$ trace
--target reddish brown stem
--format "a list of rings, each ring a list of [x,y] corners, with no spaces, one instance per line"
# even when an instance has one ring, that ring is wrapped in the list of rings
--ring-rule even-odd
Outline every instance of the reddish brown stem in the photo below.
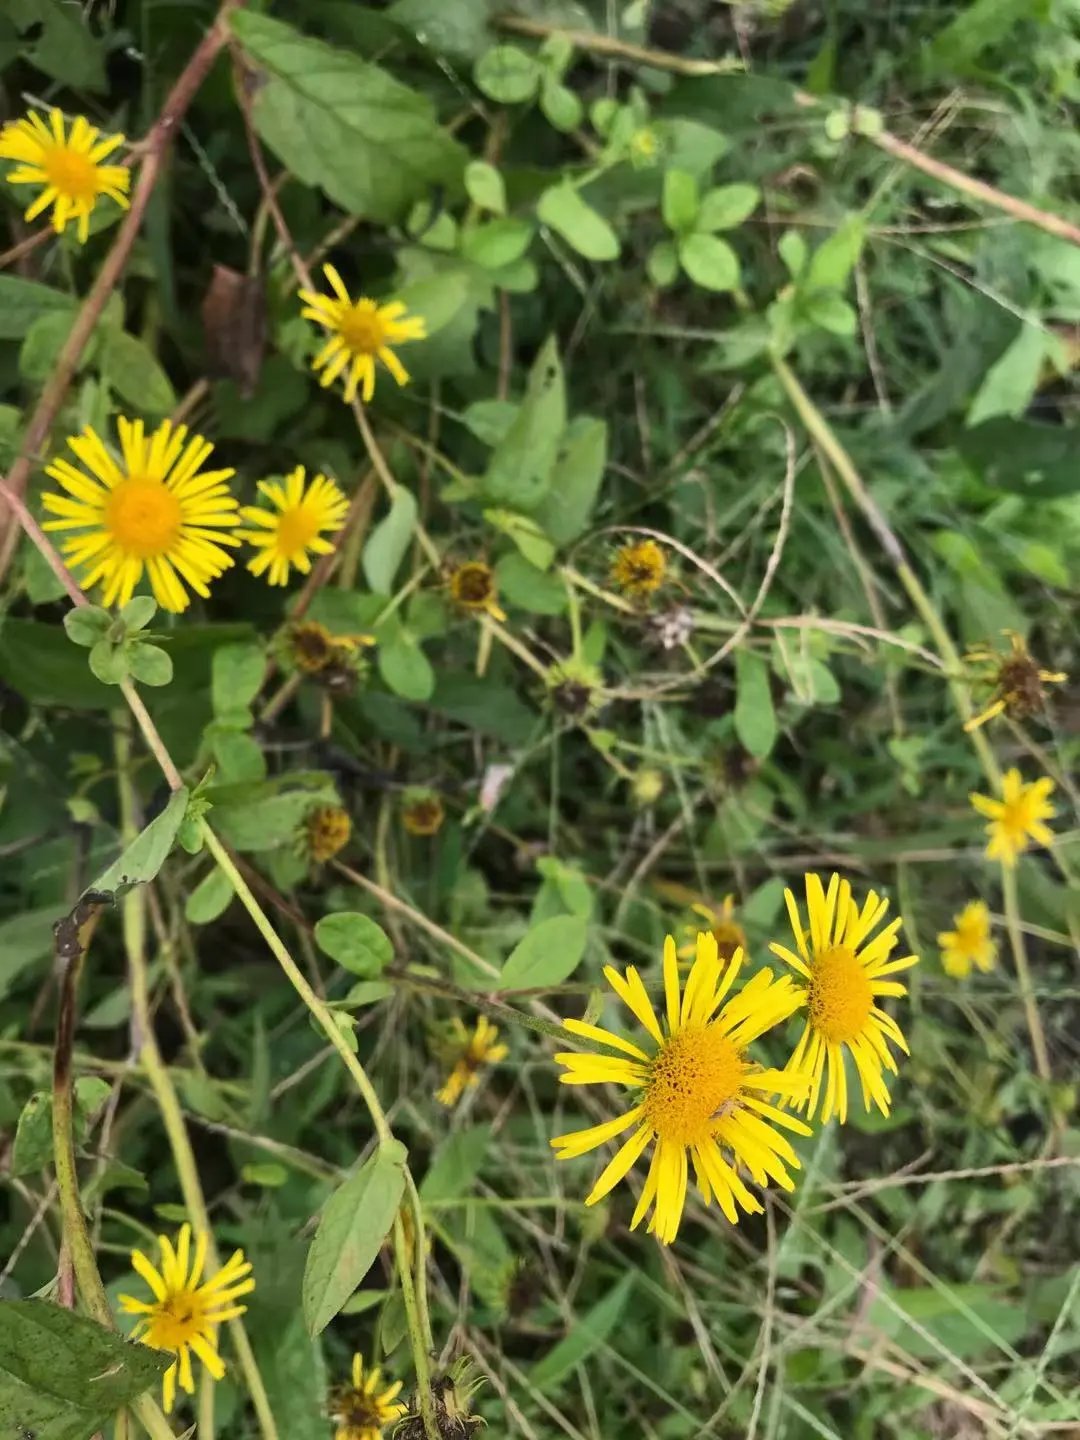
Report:
[[[116,238],[84,302],[30,420],[21,451],[6,477],[9,498],[21,499],[26,490],[34,460],[42,450],[52,426],[62,406],[79,362],[108,300],[121,277],[137,237],[156,182],[180,122],[228,37],[225,21],[229,12],[239,7],[244,0],[224,0],[213,25],[201,41],[167,97],[158,117],[140,149],[142,161],[134,194]],[[7,510],[0,512],[0,581],[9,567],[20,532]]]

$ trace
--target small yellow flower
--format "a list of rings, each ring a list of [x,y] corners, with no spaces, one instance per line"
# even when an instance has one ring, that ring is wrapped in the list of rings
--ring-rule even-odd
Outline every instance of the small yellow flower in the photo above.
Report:
[[[466,1090],[477,1086],[482,1066],[498,1063],[507,1057],[508,1047],[502,1043],[497,1043],[498,1028],[481,1014],[471,1035],[457,1016],[452,1023],[455,1058],[450,1074],[435,1096],[446,1107],[454,1106]]]
[[[681,989],[674,938],[666,938],[663,960],[666,1034],[634,966],[623,975],[609,965],[604,972],[610,986],[647,1032],[643,1048],[612,1031],[573,1019],[563,1022],[575,1035],[617,1051],[618,1055],[559,1053],[554,1058],[567,1069],[560,1082],[569,1085],[617,1084],[632,1091],[633,1105],[616,1119],[551,1140],[561,1159],[579,1157],[633,1126],[633,1131],[600,1175],[585,1204],[596,1204],[623,1178],[651,1143],[653,1150],[646,1178],[630,1227],[635,1228],[652,1208],[648,1229],[665,1245],[675,1240],[685,1203],[691,1162],[705,1205],[714,1197],[730,1223],[738,1223],[740,1211],[759,1214],[763,1208],[737,1172],[742,1166],[760,1187],[772,1179],[789,1191],[795,1185],[786,1167],[799,1168],[798,1158],[776,1125],[806,1136],[810,1128],[763,1098],[773,1092],[794,1099],[806,1094],[806,1078],[763,1068],[746,1057],[747,1046],[798,1008],[801,996],[788,975],[778,979],[767,969],[758,971],[733,998],[726,999],[742,967],[742,951],[722,964],[712,935],[698,935],[695,962]]]
[[[363,297],[353,302],[336,269],[327,263],[322,269],[337,298],[306,290],[299,292],[304,305],[302,316],[313,320],[333,333],[313,362],[313,370],[321,371],[320,384],[327,388],[346,370],[344,399],[351,403],[359,385],[364,403],[373,399],[377,360],[383,363],[400,387],[408,383],[409,375],[391,347],[408,341],[426,338],[427,330],[423,316],[407,316],[407,307],[401,302],[380,305],[374,300]]]
[[[899,939],[900,917],[895,918],[871,940],[871,934],[886,916],[890,903],[871,890],[861,910],[852,895],[850,884],[833,873],[826,891],[816,873],[804,876],[810,932],[804,934],[798,905],[792,890],[785,890],[785,899],[798,953],[774,942],[769,948],[807,981],[799,994],[808,1011],[804,1031],[786,1068],[786,1073],[804,1073],[812,1081],[807,1103],[809,1118],[815,1115],[826,1066],[828,1071],[821,1122],[825,1123],[836,1113],[841,1123],[846,1122],[848,1092],[844,1048],[854,1059],[867,1111],[872,1101],[888,1116],[890,1101],[882,1070],[898,1071],[888,1046],[889,1039],[907,1054],[908,1047],[898,1024],[877,1005],[881,997],[906,995],[905,985],[884,978],[918,963],[917,955],[888,959]]]
[[[654,767],[642,767],[633,774],[631,785],[631,792],[635,803],[640,806],[652,806],[664,792],[665,778],[662,771]]]
[[[973,965],[984,973],[993,968],[996,958],[996,946],[992,937],[989,910],[984,901],[977,900],[969,903],[954,918],[955,929],[937,934],[937,943],[941,947],[943,968],[948,975],[955,978],[966,978],[970,973]]]
[[[487,613],[500,622],[507,618],[498,604],[497,587],[493,571],[486,563],[479,561],[469,561],[453,567],[447,583],[451,599],[462,608],[472,613]]]
[[[166,611],[181,612],[190,604],[185,584],[205,599],[209,584],[235,562],[222,547],[240,544],[229,531],[240,521],[237,505],[227,483],[234,470],[200,471],[214,449],[208,441],[166,421],[147,439],[142,421],[117,421],[122,454],[119,464],[92,427],[67,442],[85,470],[61,458],[46,466],[46,474],[60,483],[67,495],[45,494],[43,508],[58,518],[44,522],[45,531],[75,530],[84,532],[63,542],[62,551],[70,564],[86,568],[81,580],[85,589],[102,582],[104,605],[126,604],[146,570],[155,599]]]
[[[405,792],[402,803],[402,823],[407,833],[419,837],[429,837],[438,833],[444,823],[445,813],[441,798],[434,791],[416,788]]]
[[[364,634],[334,634],[318,621],[303,620],[291,623],[286,629],[283,636],[284,651],[296,669],[307,675],[318,675],[351,663],[360,647],[374,645],[374,637]]]
[[[692,904],[691,910],[705,922],[716,943],[721,960],[729,961],[739,949],[747,953],[747,937],[744,929],[734,918],[735,907],[733,895],[727,894],[720,906],[700,902]],[[696,954],[696,946],[692,941],[679,948],[680,959]],[[685,926],[685,933],[696,936],[701,928],[696,922]]]
[[[0,130],[0,159],[20,162],[17,168],[6,173],[9,184],[31,184],[45,187],[25,212],[25,219],[30,222],[51,205],[53,209],[52,226],[60,234],[69,222],[77,221],[79,242],[87,242],[90,217],[100,196],[107,196],[126,209],[131,175],[126,167],[101,163],[124,142],[124,135],[102,136],[82,115],[74,118],[68,135],[62,111],[52,108],[48,126],[35,111]]]
[[[379,1393],[381,1373],[379,1368],[370,1369],[365,1380],[363,1360],[359,1354],[354,1354],[352,1365],[351,1384],[333,1387],[329,1394],[328,1411],[330,1418],[336,1425],[335,1440],[382,1440],[384,1427],[404,1417],[408,1407],[395,1400],[402,1388],[402,1382],[398,1380]]]
[[[641,541],[623,546],[615,553],[611,568],[611,582],[617,589],[634,598],[641,599],[649,598],[664,582],[666,571],[666,556],[661,546],[650,538]]]
[[[304,574],[310,573],[312,556],[330,553],[334,546],[322,536],[341,530],[348,510],[348,501],[334,482],[318,473],[305,489],[305,468],[299,465],[284,481],[266,480],[258,482],[258,489],[271,501],[272,511],[260,506],[244,506],[242,512],[244,520],[260,528],[236,531],[237,536],[257,548],[259,552],[246,566],[253,575],[260,575],[269,570],[268,580],[271,585],[287,585],[292,566]]]
[[[326,863],[341,851],[349,842],[351,835],[351,819],[347,812],[339,806],[326,805],[314,808],[305,816],[300,838],[300,849],[316,864]]]
[[[1054,817],[1055,809],[1048,798],[1056,786],[1050,778],[1043,777],[1029,784],[1023,784],[1019,769],[1013,767],[1004,775],[1002,783],[1002,799],[996,799],[972,792],[968,798],[975,809],[990,821],[985,830],[990,839],[985,852],[988,858],[999,859],[1004,866],[1012,868],[1031,842],[1046,846],[1053,844],[1053,833],[1043,822]]]
[[[1031,655],[1022,637],[1016,631],[1003,631],[1010,641],[1010,648],[1005,654],[987,646],[975,647],[965,655],[965,664],[976,668],[975,682],[991,687],[989,702],[981,712],[966,722],[964,730],[971,732],[1003,712],[1012,718],[1022,719],[1042,711],[1045,705],[1044,684],[1062,684],[1068,678],[1065,672],[1044,670]]]
[[[632,133],[629,142],[629,157],[634,168],[646,168],[656,164],[662,146],[655,130],[648,126],[641,126]]]
[[[125,1313],[139,1316],[133,1334],[147,1346],[171,1352],[176,1358],[163,1377],[163,1406],[168,1413],[174,1406],[177,1381],[188,1394],[194,1393],[191,1353],[199,1358],[214,1379],[221,1379],[226,1371],[217,1348],[217,1327],[245,1313],[246,1307],[235,1302],[255,1288],[251,1264],[245,1260],[242,1250],[237,1250],[214,1277],[201,1281],[208,1245],[208,1235],[199,1232],[191,1255],[191,1226],[182,1225],[175,1248],[167,1237],[160,1236],[161,1267],[159,1271],[140,1250],[131,1251],[132,1266],[153,1293],[152,1302],[122,1295],[118,1298]]]

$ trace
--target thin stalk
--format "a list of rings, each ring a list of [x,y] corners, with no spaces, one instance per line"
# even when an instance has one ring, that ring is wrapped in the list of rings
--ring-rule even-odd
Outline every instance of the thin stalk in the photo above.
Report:
[[[1004,913],[1022,1001],[1027,1019],[1037,1071],[1043,1082],[1049,1082],[1052,1077],[1046,1040],[1034,995],[1034,990],[1026,953],[1025,941],[1020,916],[1015,868],[1002,865],[1002,888]]]
[[[416,1373],[420,1415],[427,1440],[440,1440],[432,1398],[429,1358],[420,1321],[408,1248],[401,1219],[399,1213],[394,1220],[394,1249]]]
[[[145,894],[140,886],[127,891],[122,901],[122,929],[129,967],[133,1021],[139,1049],[139,1062],[151,1086],[174,1161],[185,1206],[195,1228],[207,1235],[208,1275],[212,1276],[221,1267],[194,1154],[176,1091],[157,1045],[149,999],[145,950],[146,927]],[[229,1321],[229,1332],[265,1440],[278,1440],[278,1433],[266,1390],[242,1320]],[[126,844],[137,832],[134,789],[131,776],[131,741],[126,716],[119,716],[114,729],[114,749],[118,773],[121,831]],[[206,1388],[214,1382],[204,1376],[199,1403],[200,1434],[212,1438],[213,1404],[206,1399]],[[201,1427],[209,1420],[210,1432]]]
[[[423,1344],[426,1352],[431,1353],[434,1348],[427,1297],[426,1276],[426,1253],[427,1249],[426,1230],[421,1199],[411,1172],[407,1166],[405,1172],[406,1185],[413,1217],[415,1255],[417,1307]]]

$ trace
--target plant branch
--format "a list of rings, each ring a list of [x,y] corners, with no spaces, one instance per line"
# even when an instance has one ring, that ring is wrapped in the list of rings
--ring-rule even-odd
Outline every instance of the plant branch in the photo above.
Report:
[[[570,29],[513,14],[495,16],[493,24],[499,29],[540,39],[557,34],[581,50],[615,60],[622,60],[686,76],[700,77],[721,75],[744,71],[743,61],[734,58],[717,61],[681,56],[665,51],[640,46],[600,32]]]
[[[130,204],[113,243],[82,306],[27,426],[20,453],[7,476],[8,489],[19,499],[25,494],[34,458],[41,453],[53,423],[59,413],[81,357],[108,300],[123,274],[164,161],[181,121],[227,39],[226,18],[244,0],[224,0],[215,19],[175,83],[142,146],[139,176]],[[6,514],[0,512],[0,581],[10,566],[19,532]]]

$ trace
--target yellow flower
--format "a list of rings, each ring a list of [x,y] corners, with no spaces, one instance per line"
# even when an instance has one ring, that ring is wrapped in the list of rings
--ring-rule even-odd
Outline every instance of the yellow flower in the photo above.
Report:
[[[132,1266],[153,1293],[152,1302],[122,1295],[118,1298],[125,1313],[139,1316],[133,1334],[148,1346],[171,1352],[176,1358],[163,1377],[163,1400],[165,1411],[173,1410],[177,1381],[188,1394],[194,1393],[191,1352],[200,1359],[214,1379],[221,1379],[226,1371],[217,1348],[217,1326],[245,1313],[246,1307],[235,1302],[255,1288],[250,1265],[238,1249],[214,1277],[201,1283],[209,1236],[199,1233],[191,1256],[191,1226],[182,1225],[175,1248],[166,1236],[160,1236],[161,1265],[160,1272],[140,1250],[131,1251]]]
[[[347,845],[351,836],[351,819],[347,812],[339,806],[326,805],[315,808],[306,814],[301,833],[301,849],[313,862],[320,864],[329,861]]]
[[[468,561],[454,567],[449,576],[448,587],[452,600],[464,609],[473,613],[486,612],[498,621],[504,621],[507,617],[498,604],[497,587],[493,571],[486,563],[479,561]]]
[[[810,934],[803,931],[798,905],[791,889],[784,895],[799,954],[775,942],[769,946],[775,955],[794,968],[807,982],[799,997],[809,1010],[804,1030],[785,1071],[805,1074],[812,1081],[807,1103],[810,1119],[815,1115],[827,1061],[828,1074],[821,1120],[827,1123],[835,1112],[842,1124],[846,1121],[848,1092],[844,1048],[852,1054],[861,1084],[864,1106],[869,1111],[871,1099],[886,1116],[890,1102],[882,1068],[898,1073],[888,1043],[889,1039],[907,1054],[908,1047],[898,1024],[876,1004],[880,997],[906,995],[905,985],[883,978],[917,964],[917,955],[888,959],[898,940],[901,920],[898,916],[871,940],[870,936],[888,912],[889,902],[871,890],[861,910],[852,897],[850,883],[833,873],[826,892],[816,873],[804,876]]]
[[[334,634],[318,621],[295,621],[287,627],[283,636],[284,651],[296,669],[307,675],[322,675],[326,672],[348,666],[354,661],[358,648],[375,644],[373,636],[362,634]]]
[[[722,960],[730,960],[738,950],[747,951],[747,939],[744,929],[734,918],[734,897],[730,894],[725,896],[721,906],[695,902],[691,907],[693,912],[706,921],[710,932],[717,943],[718,953]],[[691,957],[697,951],[693,942],[679,948],[679,958]],[[700,929],[699,925],[692,923],[686,927],[686,933],[696,935]]]
[[[634,966],[623,975],[609,965],[604,972],[611,987],[645,1029],[644,1049],[609,1030],[571,1019],[563,1023],[574,1034],[617,1051],[619,1055],[560,1053],[554,1057],[568,1072],[559,1078],[567,1085],[618,1084],[633,1092],[634,1102],[623,1116],[550,1141],[562,1160],[586,1153],[633,1126],[632,1134],[601,1173],[585,1204],[596,1204],[623,1178],[650,1144],[654,1146],[643,1189],[630,1225],[633,1230],[652,1207],[648,1228],[666,1245],[675,1240],[685,1203],[691,1161],[705,1204],[714,1197],[731,1223],[738,1223],[739,1210],[756,1214],[763,1209],[737,1171],[743,1166],[758,1186],[772,1179],[789,1191],[795,1186],[786,1166],[800,1167],[791,1145],[775,1125],[807,1136],[810,1128],[763,1098],[774,1091],[795,1099],[807,1091],[805,1078],[762,1067],[745,1057],[748,1045],[797,1009],[801,996],[789,977],[775,978],[768,969],[757,972],[735,997],[724,1002],[742,966],[742,952],[722,964],[712,935],[700,934],[697,941],[697,956],[681,994],[675,941],[670,935],[665,942],[663,965],[666,1011],[665,1032]]]
[[[121,165],[103,165],[103,160],[124,143],[124,135],[104,136],[82,116],[76,116],[67,135],[62,111],[52,108],[48,126],[35,112],[0,129],[0,159],[20,162],[17,168],[7,173],[8,183],[41,185],[45,187],[25,212],[25,219],[30,222],[52,204],[52,226],[60,234],[70,221],[77,221],[79,242],[87,242],[90,216],[100,195],[108,196],[124,209],[128,208],[129,170]]]
[[[970,973],[973,965],[985,973],[994,967],[996,956],[996,946],[992,937],[989,910],[984,901],[977,900],[969,903],[954,918],[955,930],[938,933],[937,942],[941,948],[943,968],[947,974],[955,978],[966,978]]]
[[[260,528],[236,531],[237,535],[260,551],[246,566],[253,575],[260,575],[269,569],[268,581],[272,585],[286,585],[293,565],[304,575],[311,570],[310,555],[331,553],[333,546],[323,535],[335,533],[342,528],[348,509],[348,501],[334,482],[318,473],[305,489],[305,468],[299,465],[284,481],[266,480],[258,482],[258,488],[270,501],[275,511],[258,506],[244,506],[242,512],[244,520]]]
[[[130,421],[122,417],[117,420],[122,456],[119,464],[92,427],[67,442],[85,470],[59,458],[45,469],[68,494],[43,496],[44,510],[60,518],[44,522],[43,529],[84,531],[61,546],[68,563],[87,568],[81,582],[86,589],[101,581],[104,605],[126,604],[146,570],[157,603],[170,612],[183,612],[190,602],[185,584],[205,599],[209,584],[235,562],[221,547],[240,544],[230,531],[240,520],[237,504],[226,482],[234,473],[232,468],[201,472],[214,447],[204,439],[166,421],[147,439],[142,420]]]
[[[437,834],[444,822],[445,813],[441,798],[433,791],[418,788],[406,792],[402,804],[402,823],[407,833],[419,837],[428,837]]]
[[[622,592],[633,597],[645,599],[661,587],[664,581],[666,570],[666,556],[661,546],[651,538],[623,546],[615,553],[611,568],[611,583]]]
[[[1065,672],[1047,670],[1040,667],[1027,649],[1025,642],[1016,631],[1003,631],[1010,640],[1010,650],[1004,654],[988,646],[975,647],[966,654],[964,662],[980,671],[974,677],[976,682],[991,687],[989,702],[983,711],[966,722],[964,730],[971,732],[1003,712],[1013,718],[1022,719],[1041,711],[1045,706],[1044,684],[1066,682],[1067,676]]]
[[[337,298],[306,290],[298,292],[305,305],[301,313],[331,331],[332,335],[313,362],[313,370],[322,372],[320,384],[327,388],[347,369],[344,398],[351,403],[359,385],[365,403],[372,399],[375,387],[376,359],[383,363],[400,387],[408,383],[409,375],[391,347],[408,341],[426,338],[427,332],[423,316],[406,316],[407,307],[401,302],[380,305],[372,299],[361,298],[353,302],[336,269],[327,263],[322,269]]]
[[[482,1014],[478,1019],[471,1036],[458,1016],[452,1023],[457,1058],[446,1081],[435,1096],[445,1106],[450,1107],[457,1103],[466,1089],[474,1088],[478,1083],[481,1066],[501,1062],[508,1053],[508,1047],[502,1043],[497,1043],[498,1029]]]
[[[329,1416],[336,1426],[335,1440],[381,1440],[384,1427],[405,1416],[407,1408],[403,1403],[395,1403],[395,1398],[402,1389],[402,1381],[396,1381],[378,1394],[381,1373],[379,1368],[370,1369],[365,1380],[363,1360],[359,1354],[354,1354],[352,1365],[352,1385],[335,1386],[330,1392],[328,1406]]]
[[[1043,822],[1054,817],[1056,812],[1048,797],[1056,787],[1051,779],[1043,777],[1029,784],[1023,784],[1019,769],[1013,767],[1003,776],[1001,800],[973,793],[968,797],[974,808],[990,821],[985,830],[990,838],[985,852],[988,858],[999,859],[1004,866],[1014,867],[1019,855],[1028,848],[1030,842],[1048,846],[1053,843],[1053,833]]]

